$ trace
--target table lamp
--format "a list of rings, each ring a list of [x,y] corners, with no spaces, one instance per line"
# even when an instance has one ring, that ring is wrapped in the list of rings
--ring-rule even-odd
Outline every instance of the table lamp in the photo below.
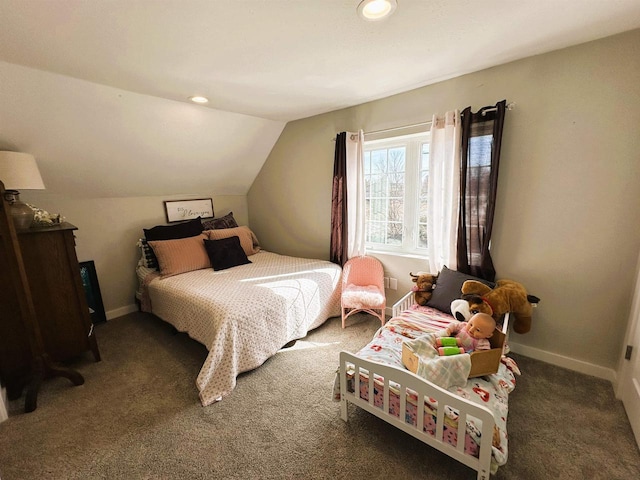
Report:
[[[38,189],[44,189],[45,187],[34,157],[30,154],[17,152],[5,151],[0,151],[0,179],[4,184],[6,190],[5,197],[11,206],[11,215],[16,229],[23,230],[30,228],[34,219],[34,211],[19,199],[19,190]]]

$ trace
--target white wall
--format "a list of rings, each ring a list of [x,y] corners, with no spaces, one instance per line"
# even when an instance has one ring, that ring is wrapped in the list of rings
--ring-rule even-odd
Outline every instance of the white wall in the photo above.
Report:
[[[475,110],[503,99],[516,103],[515,109],[506,113],[492,249],[498,277],[517,280],[542,299],[534,314],[532,331],[525,335],[513,335],[511,341],[517,350],[578,370],[612,378],[621,351],[630,306],[635,263],[640,247],[640,208],[640,173],[638,125],[640,121],[640,29],[624,34],[503,65],[366,104],[288,123],[248,194],[249,221],[266,248],[285,253],[329,258],[330,202],[335,133],[342,131],[372,131],[430,120],[431,114],[472,105]],[[409,272],[426,268],[426,262],[417,259],[381,256],[388,275],[399,279],[399,291],[387,291],[390,304],[411,287]]]

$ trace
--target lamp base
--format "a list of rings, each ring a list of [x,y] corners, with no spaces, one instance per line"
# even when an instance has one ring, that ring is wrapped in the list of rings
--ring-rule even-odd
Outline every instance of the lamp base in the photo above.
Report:
[[[19,199],[19,192],[16,190],[5,190],[5,199],[11,204],[11,210],[10,212],[13,219],[14,225],[17,230],[26,230],[30,228],[34,219],[34,210]]]

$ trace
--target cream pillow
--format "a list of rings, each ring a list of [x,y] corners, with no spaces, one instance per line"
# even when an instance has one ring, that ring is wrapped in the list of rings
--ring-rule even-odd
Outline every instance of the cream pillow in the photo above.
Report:
[[[249,256],[258,253],[260,249],[256,236],[247,226],[238,226],[240,227],[221,229],[207,230],[203,233],[208,235],[209,240],[217,240],[237,236],[239,237],[241,245],[246,255]]]
[[[162,277],[166,277],[195,270],[207,268],[211,268],[210,260],[204,245],[204,240],[208,238],[204,233],[197,236],[179,239],[155,241],[148,241],[158,260],[159,269]]]

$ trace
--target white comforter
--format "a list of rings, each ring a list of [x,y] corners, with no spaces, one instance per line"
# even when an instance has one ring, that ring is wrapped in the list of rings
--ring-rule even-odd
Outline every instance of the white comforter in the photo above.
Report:
[[[249,257],[252,263],[220,271],[208,269],[194,271],[162,279],[157,277],[146,283],[151,312],[204,345],[209,353],[196,381],[202,405],[208,405],[231,393],[235,386],[237,374],[258,367],[289,341],[304,337],[308,331],[319,326],[329,318],[340,314],[340,288],[341,268],[331,262],[278,255],[274,253],[262,251]]]

